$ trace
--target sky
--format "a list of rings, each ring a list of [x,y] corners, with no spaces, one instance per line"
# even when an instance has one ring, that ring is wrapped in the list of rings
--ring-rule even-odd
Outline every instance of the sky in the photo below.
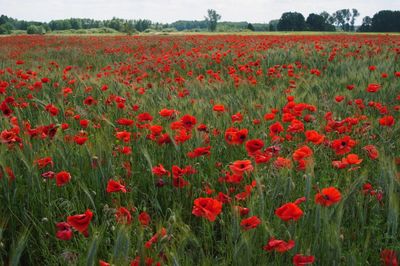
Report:
[[[357,8],[361,16],[356,20],[356,24],[361,24],[362,18],[366,16],[371,16],[380,10],[400,10],[400,0],[284,0],[140,0],[121,0],[117,1],[107,0],[0,0],[0,13],[17,19],[47,22],[54,19],[77,18],[109,19],[116,17],[126,19],[149,19],[155,22],[168,23],[180,20],[203,20],[207,13],[207,9],[215,9],[222,17],[221,21],[245,21],[253,23],[264,23],[274,19],[279,19],[282,13],[290,11],[301,12],[306,19],[309,13],[318,13],[325,11],[331,14],[337,10],[347,8]]]

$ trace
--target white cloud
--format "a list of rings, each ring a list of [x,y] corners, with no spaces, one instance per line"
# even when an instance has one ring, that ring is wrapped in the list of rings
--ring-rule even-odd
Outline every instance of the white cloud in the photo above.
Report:
[[[153,0],[149,1],[127,0],[114,1],[110,0],[40,0],[33,1],[18,0],[0,0],[1,13],[15,18],[28,20],[49,21],[53,19],[69,18],[72,17],[102,19],[109,19],[115,16],[120,18],[131,19],[146,18],[156,22],[172,22],[178,20],[202,20],[207,10],[211,8],[216,10],[222,17],[222,21],[234,21],[267,22],[270,20],[279,18],[283,12],[292,11],[296,11],[301,13],[306,17],[311,13],[319,13],[325,10],[330,13],[342,8],[357,8],[361,14],[357,21],[359,24],[364,16],[371,16],[378,11],[386,9],[392,10],[396,10],[400,9],[400,0],[301,0],[207,0]]]

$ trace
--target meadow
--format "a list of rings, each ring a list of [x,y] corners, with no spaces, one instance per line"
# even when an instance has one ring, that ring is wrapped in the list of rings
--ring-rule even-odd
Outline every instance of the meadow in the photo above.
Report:
[[[0,41],[0,265],[351,265],[397,265],[400,252],[399,222],[400,214],[400,35],[369,34],[279,35],[196,35],[147,36],[5,36]]]

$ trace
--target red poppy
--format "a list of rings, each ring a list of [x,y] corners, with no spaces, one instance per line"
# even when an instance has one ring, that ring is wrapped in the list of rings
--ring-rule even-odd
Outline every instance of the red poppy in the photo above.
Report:
[[[187,114],[182,117],[181,117],[180,121],[183,127],[187,129],[187,130],[191,130],[195,125],[197,123],[197,119],[193,116]]]
[[[164,168],[165,167],[161,164],[159,164],[159,165],[152,168],[152,173],[156,175],[157,176],[161,177],[162,176],[170,176],[170,172]]]
[[[107,193],[120,192],[126,193],[127,192],[126,187],[119,182],[120,181],[110,180],[108,182],[107,187],[106,189]]]
[[[207,147],[203,147],[195,148],[192,152],[188,152],[187,155],[190,158],[195,158],[201,156],[207,155],[208,156],[212,153],[210,152],[211,146],[205,146]]]
[[[243,229],[247,231],[248,230],[255,228],[260,224],[261,224],[261,220],[256,216],[253,216],[242,220],[240,224]]]
[[[102,260],[99,260],[99,266],[110,266],[111,264],[106,262]]]
[[[295,161],[299,161],[304,159],[310,157],[313,153],[312,149],[305,145],[295,150],[295,152],[293,154],[293,158]]]
[[[119,123],[119,125],[132,126],[134,124],[134,120],[125,118],[121,118],[116,121],[118,125]]]
[[[353,165],[351,164],[356,165],[360,164],[363,160],[359,158],[357,154],[348,154],[345,159],[348,164]]]
[[[398,261],[396,253],[396,251],[388,249],[384,249],[381,253],[381,258],[385,266],[398,266]]]
[[[371,92],[373,93],[378,91],[381,87],[381,85],[379,84],[369,84],[366,90],[368,91],[366,92]]]
[[[345,154],[351,151],[351,148],[355,146],[356,144],[356,142],[348,136],[344,136],[343,138],[332,141],[331,146],[335,151],[337,155],[340,155]]]
[[[119,207],[117,210],[115,215],[116,219],[117,222],[123,224],[130,224],[132,220],[132,218],[131,214],[129,210],[123,207]]]
[[[172,109],[173,110],[166,109],[162,109],[159,111],[159,115],[163,117],[171,117],[175,114],[178,112],[176,111]]]
[[[315,258],[314,256],[305,256],[301,254],[296,254],[293,258],[293,265],[297,266],[301,266],[311,264],[314,262]]]
[[[248,130],[246,129],[242,129],[240,130],[236,128],[232,127],[233,128],[228,128],[225,132],[225,139],[228,144],[233,145],[239,145],[243,143],[246,139],[248,134]]]
[[[260,139],[255,139],[247,141],[245,145],[246,149],[249,154],[253,154],[258,151],[262,149],[264,146],[264,142]]]
[[[266,251],[270,251],[274,250],[281,253],[285,252],[291,249],[295,246],[295,242],[293,240],[289,240],[288,242],[283,241],[285,240],[280,240],[273,238],[271,238],[268,243],[268,244],[263,247],[264,250]]]
[[[194,204],[192,212],[192,214],[199,217],[203,217],[207,219],[212,222],[214,222],[217,216],[221,213],[222,209],[222,203],[219,201],[212,198],[198,198],[194,200]]]
[[[45,168],[48,164],[49,165],[52,167],[54,166],[54,163],[51,157],[45,157],[43,158],[37,159],[35,162],[35,164],[37,164],[39,169]]]
[[[57,173],[55,177],[56,179],[56,185],[58,186],[62,186],[66,184],[71,180],[71,176],[69,172],[64,171],[60,171],[62,172]]]
[[[65,222],[59,222],[61,223],[57,223],[56,226],[58,231],[56,233],[56,237],[61,240],[70,240],[73,236],[73,232],[71,228],[71,225]]]
[[[213,106],[213,111],[218,112],[224,112],[225,110],[225,109],[224,105],[220,104],[216,105]]]
[[[313,130],[307,130],[305,133],[307,141],[311,142],[317,145],[320,144],[324,141],[325,137],[325,136],[318,133],[317,131]]]
[[[74,228],[78,231],[85,235],[87,238],[88,234],[88,228],[93,216],[93,214],[88,208],[85,213],[67,217],[67,222]]]
[[[366,145],[366,146],[362,148],[367,152],[369,158],[373,160],[377,159],[379,156],[379,152],[375,146],[373,145]]]
[[[379,124],[382,126],[386,126],[390,127],[394,125],[395,124],[395,120],[392,115],[391,117],[389,114],[389,116],[385,116],[379,119]]]
[[[290,220],[297,221],[303,215],[303,211],[295,204],[290,202],[283,205],[277,209],[275,210],[275,214],[281,219],[284,221],[288,221]]]
[[[151,218],[147,212],[144,211],[139,214],[138,219],[141,225],[146,226],[148,226],[150,224],[151,220]]]
[[[229,167],[232,172],[236,175],[240,176],[244,174],[245,173],[250,173],[254,169],[252,165],[250,160],[238,160],[234,162],[229,166]]]
[[[316,203],[327,207],[332,205],[340,201],[341,199],[341,194],[339,190],[333,187],[329,187],[321,190],[321,192],[317,193],[315,197],[315,201]]]
[[[236,211],[240,216],[244,216],[248,214],[250,211],[250,209],[245,207],[237,206],[233,206],[234,211]]]

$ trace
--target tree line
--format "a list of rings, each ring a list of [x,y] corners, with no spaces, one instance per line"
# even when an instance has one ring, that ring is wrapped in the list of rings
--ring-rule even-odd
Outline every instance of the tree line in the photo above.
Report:
[[[356,18],[360,16],[358,9],[341,9],[331,14],[325,11],[319,14],[311,13],[306,19],[301,13],[295,12],[287,12],[283,13],[279,20],[272,20],[268,23],[229,22],[219,22],[221,16],[215,10],[209,9],[203,20],[195,21],[178,21],[171,23],[155,23],[148,19],[128,20],[117,18],[113,18],[109,20],[101,20],[73,18],[68,19],[54,20],[47,23],[21,20],[14,19],[5,15],[0,15],[0,34],[9,34],[13,31],[18,30],[25,31],[29,34],[42,34],[53,31],[78,30],[108,28],[120,32],[124,32],[128,34],[150,30],[163,31],[216,31],[218,25],[218,31],[239,31],[243,30],[254,31],[338,31],[381,32],[400,32],[400,11],[383,10],[378,12],[371,17],[367,16],[363,18],[362,25],[356,28],[355,23]]]

